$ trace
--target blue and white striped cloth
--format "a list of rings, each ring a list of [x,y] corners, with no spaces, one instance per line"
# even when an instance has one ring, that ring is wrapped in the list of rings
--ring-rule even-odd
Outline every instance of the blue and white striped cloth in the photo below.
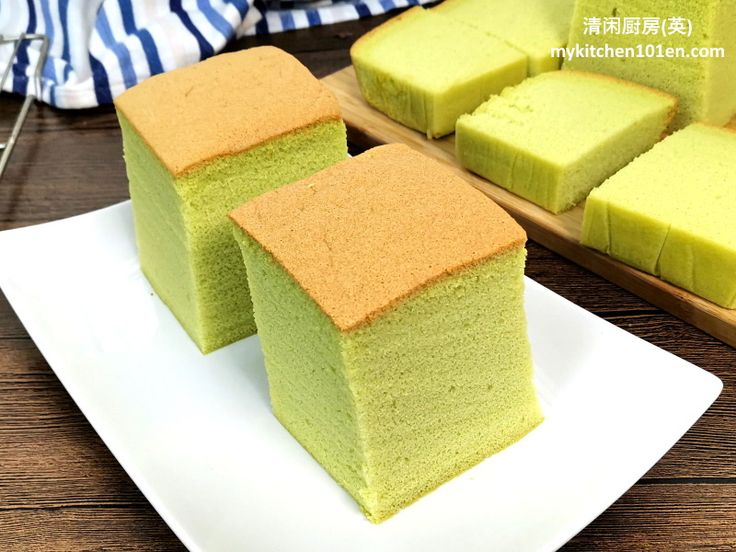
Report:
[[[43,69],[40,97],[44,102],[60,108],[83,108],[110,103],[115,96],[152,75],[197,62],[220,51],[230,39],[246,35],[273,33],[351,20],[384,13],[396,8],[425,3],[431,0],[344,0],[309,2],[252,0],[0,0],[0,35],[11,36],[26,33],[45,33],[50,40],[49,55]],[[4,91],[22,94],[34,91],[33,70],[39,54],[39,44],[23,43],[14,61],[12,73],[5,83]],[[14,45],[0,46],[0,70],[7,65]]]

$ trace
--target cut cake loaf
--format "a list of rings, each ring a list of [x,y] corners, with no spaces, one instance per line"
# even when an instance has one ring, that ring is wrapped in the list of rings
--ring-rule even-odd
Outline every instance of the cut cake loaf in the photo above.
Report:
[[[227,218],[228,212],[245,201],[272,188],[304,177],[347,157],[346,134],[336,100],[328,90],[293,57],[271,46],[216,56],[195,65],[150,78],[119,96],[115,102],[121,127],[141,267],[151,284],[204,353],[256,332],[242,259]]]
[[[568,209],[584,199],[592,189],[643,152],[649,149],[663,136],[676,110],[676,100],[671,96],[649,88],[596,74],[568,71],[558,71],[541,74],[492,97],[472,114],[460,117],[457,124],[456,143],[457,156],[463,166],[501,186],[555,213]]]
[[[374,149],[303,180],[254,199],[232,213],[236,238],[242,246],[268,376],[273,412],[285,427],[356,500],[371,521],[379,522],[457,474],[521,438],[543,420],[532,381],[532,363],[523,304],[524,232],[501,208],[438,163],[400,144]]]
[[[736,160],[736,132],[700,124],[693,124],[669,137],[616,174],[591,193],[585,207],[582,242],[626,263],[684,288],[726,308],[736,308]]]
[[[543,72],[560,69],[561,58],[552,56],[553,48],[564,47],[567,43],[575,0],[518,0],[511,2],[507,0],[446,0],[433,10],[469,25],[503,40],[524,54],[528,57],[528,74],[533,76]]]
[[[527,63],[524,55],[502,41],[469,26],[420,7],[415,7],[390,20],[358,39],[351,49],[351,56],[361,91],[367,102],[390,117],[407,126],[425,133],[430,137],[437,137],[452,133],[458,116],[474,109],[490,95],[524,79],[527,72]]]
[[[736,21],[736,0],[700,0],[696,1],[660,0],[645,2],[638,0],[577,0],[568,43],[569,48],[589,45],[596,48],[630,48],[636,55],[640,46],[645,57],[616,57],[612,56],[580,57],[565,61],[564,68],[599,72],[657,88],[672,94],[679,99],[680,109],[673,123],[673,129],[681,128],[695,120],[720,125],[726,124],[736,111],[736,33],[733,26]],[[639,32],[626,34],[601,33],[597,34],[586,33],[585,20],[609,18],[613,15],[622,23],[625,19],[640,20]],[[692,49],[719,47],[725,48],[725,56],[691,55]],[[679,32],[668,32],[672,18],[682,18],[685,28],[684,35]],[[672,58],[660,54],[667,48],[682,48],[685,55]],[[643,32],[644,19],[653,20],[660,29]],[[692,22],[692,33],[687,29],[688,21]],[[649,49],[653,55],[647,57],[645,49]],[[668,35],[663,36],[662,27]]]

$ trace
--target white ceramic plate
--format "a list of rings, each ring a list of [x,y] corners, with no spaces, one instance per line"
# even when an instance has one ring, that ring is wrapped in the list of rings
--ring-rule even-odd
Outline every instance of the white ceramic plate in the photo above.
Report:
[[[203,357],[150,287],[138,269],[129,204],[125,203],[62,221],[0,233],[0,286],[58,377],[117,459],[181,540],[190,550],[324,551],[537,551],[558,549],[633,485],[686,431],[717,397],[723,385],[716,377],[605,322],[528,279],[526,299],[531,337],[546,421],[523,440],[439,488],[378,527],[368,522],[351,499],[272,417],[258,340],[252,337]]]

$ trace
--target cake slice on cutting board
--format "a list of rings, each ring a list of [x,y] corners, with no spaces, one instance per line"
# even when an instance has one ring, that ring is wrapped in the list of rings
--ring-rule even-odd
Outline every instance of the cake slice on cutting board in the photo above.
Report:
[[[393,119],[409,127],[427,134],[431,138],[453,133],[456,119],[462,114],[471,111],[491,95],[500,92],[504,87],[520,82],[527,74],[526,56],[506,43],[479,30],[430,10],[415,7],[392,19],[358,39],[351,49],[351,56],[362,95],[367,102]]]
[[[652,146],[662,138],[676,111],[676,100],[672,96],[650,88],[597,74],[569,71],[555,71],[541,74],[492,97],[471,114],[459,117],[456,134],[456,149],[459,162],[468,169],[554,213],[565,211],[584,199],[593,188]]]
[[[652,274],[727,308],[736,309],[736,146],[736,132],[701,124],[693,124],[669,137],[613,176],[591,194],[587,201],[584,216],[582,242],[630,265]]]

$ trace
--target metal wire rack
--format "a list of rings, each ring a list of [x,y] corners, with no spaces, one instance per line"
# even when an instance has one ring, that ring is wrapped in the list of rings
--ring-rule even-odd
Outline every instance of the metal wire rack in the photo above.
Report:
[[[23,34],[7,37],[0,34],[0,46],[10,43],[14,45],[6,66],[2,71],[2,76],[0,80],[0,90],[1,92],[9,75],[21,45],[25,42],[41,42],[39,53],[33,73],[33,88],[28,90],[27,94],[13,125],[9,138],[4,142],[0,144],[0,180],[2,178],[26,119],[31,105],[41,92],[41,73],[47,57],[49,44],[48,37],[43,34]]]

